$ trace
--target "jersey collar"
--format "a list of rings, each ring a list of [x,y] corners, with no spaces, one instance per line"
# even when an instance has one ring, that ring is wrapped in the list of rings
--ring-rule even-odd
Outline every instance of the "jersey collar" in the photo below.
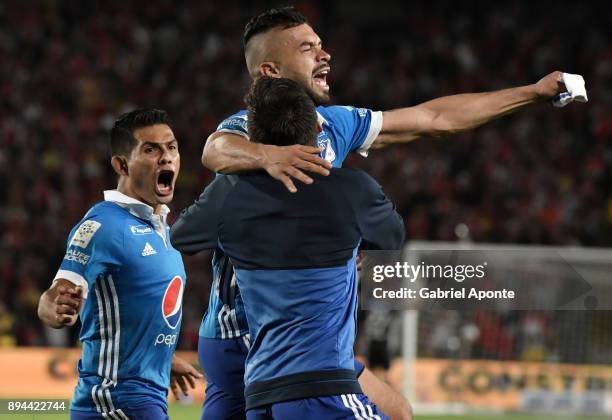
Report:
[[[316,111],[318,123],[322,126],[324,125],[331,126],[332,124],[325,119],[318,110]],[[249,139],[248,132],[245,133],[241,131],[236,132],[235,130],[221,130],[224,131],[235,132],[240,135],[245,136]],[[248,127],[248,114],[238,115],[239,118],[243,118],[247,121],[247,125]]]
[[[122,193],[117,190],[107,190],[103,192],[105,201],[113,202],[126,209],[135,216],[146,220],[153,221],[158,218],[158,216],[153,213],[153,208],[147,204],[133,198]],[[159,217],[163,223],[165,223],[166,216],[170,211],[167,205],[162,205],[160,211]]]
[[[330,125],[328,121],[317,111],[317,116],[318,122],[322,127],[325,123],[325,125]]]

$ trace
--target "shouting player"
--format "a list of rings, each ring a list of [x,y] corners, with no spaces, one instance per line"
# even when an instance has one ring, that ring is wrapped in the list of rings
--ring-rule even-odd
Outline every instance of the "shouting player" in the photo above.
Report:
[[[172,229],[172,242],[181,252],[193,253],[220,246],[235,265],[235,278],[241,291],[252,341],[246,362],[245,389],[247,419],[312,419],[387,418],[364,395],[357,381],[353,353],[357,308],[357,280],[356,253],[361,241],[370,249],[400,249],[404,235],[403,221],[375,181],[364,172],[336,167],[328,177],[317,176],[317,182],[292,194],[263,170],[239,175],[217,177],[194,204],[181,213]],[[251,141],[280,145],[300,144],[315,146],[320,126],[313,101],[299,84],[289,79],[262,77],[255,81],[248,98]]]
[[[71,404],[71,419],[167,419],[167,392],[172,368],[172,388],[177,396],[179,386],[186,393],[188,381],[194,388],[194,379],[202,376],[194,368],[174,355],[182,317],[182,300],[186,277],[181,256],[171,245],[166,220],[180,166],[178,145],[164,110],[144,109],[121,115],[110,132],[112,167],[119,176],[117,189],[104,192],[104,201],[93,206],[69,235],[67,251],[51,287],[41,295],[38,312],[42,321],[55,328],[74,325],[80,314],[82,326],[80,337],[84,351],[78,365],[78,381]]]
[[[350,151],[366,156],[370,148],[374,149],[397,143],[405,143],[423,136],[443,136],[470,130],[501,116],[514,112],[529,105],[548,100],[563,90],[560,72],[553,72],[535,84],[493,92],[455,95],[435,99],[415,106],[382,112],[343,106],[318,106],[317,111],[323,129],[317,140],[317,148],[303,145],[279,146],[249,142],[246,110],[242,110],[223,121],[207,141],[202,156],[202,164],[213,171],[229,174],[249,170],[264,169],[273,177],[283,182],[290,191],[296,191],[292,177],[308,184],[314,180],[302,171],[327,175],[331,167],[340,167]],[[216,249],[213,261],[214,281],[208,308],[201,325],[199,348],[200,362],[210,380],[203,413],[237,413],[242,402],[241,386],[237,380],[242,374],[241,362],[245,358],[249,342],[248,327],[239,290],[236,286],[231,265],[221,249]],[[332,69],[330,55],[324,50],[320,39],[303,16],[292,7],[268,10],[246,24],[244,35],[245,58],[250,77],[255,79],[261,76],[290,78],[303,86],[318,104],[326,104],[330,98],[329,74]],[[388,406],[392,408],[400,405],[394,394],[369,387],[367,378],[374,377],[366,370],[359,378],[365,392],[383,411],[388,412],[386,398],[393,397]]]

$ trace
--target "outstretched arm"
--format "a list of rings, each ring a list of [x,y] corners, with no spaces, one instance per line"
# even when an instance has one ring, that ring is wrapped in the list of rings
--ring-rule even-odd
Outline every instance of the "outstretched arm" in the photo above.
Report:
[[[404,143],[425,136],[432,136],[436,137],[455,134],[473,129],[499,117],[515,112],[529,105],[551,99],[565,90],[561,72],[556,71],[546,76],[535,84],[491,92],[453,95],[435,99],[416,106],[387,111],[383,113],[383,124],[380,134],[372,145],[372,149],[381,148],[396,143]]]
[[[317,155],[321,152],[320,148],[301,145],[295,145],[282,147],[251,142],[246,138],[240,135],[218,131],[209,136],[205,145],[201,160],[203,165],[212,171],[227,174],[231,174],[243,171],[262,169],[266,170],[271,176],[280,181],[293,193],[297,190],[290,177],[295,178],[304,183],[309,184],[313,182],[312,178],[306,175],[303,171],[318,173],[322,175],[329,175],[330,163]]]

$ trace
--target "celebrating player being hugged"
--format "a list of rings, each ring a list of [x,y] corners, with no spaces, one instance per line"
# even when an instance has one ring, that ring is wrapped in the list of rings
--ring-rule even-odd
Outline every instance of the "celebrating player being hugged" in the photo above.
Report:
[[[104,200],[92,207],[70,233],[65,256],[51,286],[41,297],[38,310],[40,319],[53,328],[74,325],[80,315],[82,326],[80,334],[83,351],[78,367],[78,381],[71,404],[71,419],[167,419],[167,391],[170,384],[176,396],[180,387],[185,394],[201,374],[191,366],[174,355],[179,334],[186,277],[181,256],[171,245],[166,220],[180,166],[178,145],[164,110],[144,109],[123,114],[115,123],[110,134],[112,167],[119,176],[117,190],[104,191]]]
[[[373,249],[400,249],[404,236],[403,221],[377,183],[366,173],[352,169],[334,168],[328,178],[318,175],[315,183],[292,194],[264,171],[217,177],[205,190],[195,204],[183,211],[172,228],[172,242],[181,252],[192,253],[220,246],[235,265],[235,279],[240,289],[252,343],[246,359],[245,394],[247,419],[309,419],[388,418],[367,397],[360,386],[353,353],[357,308],[357,278],[356,253],[360,244]],[[279,145],[297,144],[315,146],[320,126],[313,101],[300,85],[290,79],[264,77],[256,80],[248,97],[252,141]]]
[[[444,136],[471,130],[496,118],[519,110],[533,104],[555,99],[555,105],[562,106],[574,100],[587,101],[582,77],[554,71],[534,84],[492,92],[465,94],[442,97],[417,105],[384,112],[346,106],[324,106],[330,99],[329,75],[334,73],[331,57],[324,49],[321,40],[302,14],[290,7],[269,10],[254,18],[246,25],[243,36],[245,61],[251,78],[266,76],[292,79],[304,87],[319,106],[317,112],[322,128],[315,147],[303,145],[280,146],[269,144],[251,143],[246,110],[242,110],[224,120],[208,138],[202,156],[202,164],[210,170],[227,174],[263,169],[293,192],[297,191],[293,179],[306,183],[314,182],[306,172],[328,175],[330,167],[340,167],[349,153],[353,151],[366,156],[369,150],[406,142],[425,136]],[[231,263],[221,249],[216,249],[213,263],[215,280],[207,311],[201,324],[199,347],[200,361],[209,379],[203,415],[236,416],[244,409],[243,386],[239,380],[244,372],[242,368],[250,343],[248,325],[240,292],[234,279]],[[406,402],[398,401],[390,392],[380,392],[380,386],[370,387],[372,374],[366,369],[359,379],[366,393],[381,407],[396,408],[403,404],[391,417],[408,418]]]

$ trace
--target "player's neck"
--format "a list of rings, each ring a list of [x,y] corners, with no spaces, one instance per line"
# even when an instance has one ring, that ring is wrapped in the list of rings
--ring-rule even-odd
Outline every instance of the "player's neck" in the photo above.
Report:
[[[139,195],[135,190],[129,181],[129,180],[123,177],[120,177],[117,187],[117,191],[129,197],[148,205],[153,208],[153,214],[159,215],[161,211],[162,204],[158,203],[151,203]]]

